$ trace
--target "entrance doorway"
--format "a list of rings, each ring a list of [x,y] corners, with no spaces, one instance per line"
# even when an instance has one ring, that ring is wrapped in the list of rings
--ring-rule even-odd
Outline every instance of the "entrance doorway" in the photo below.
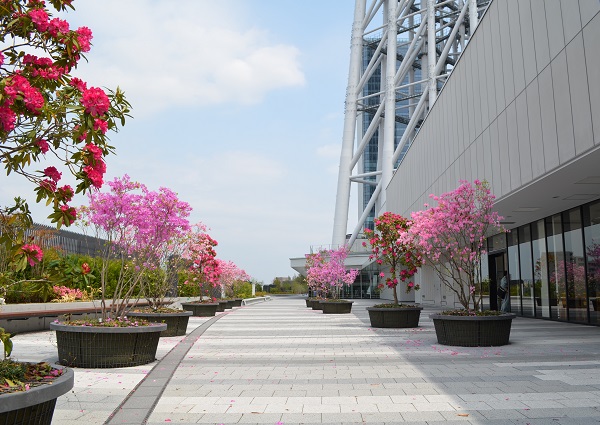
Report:
[[[488,260],[490,284],[490,310],[499,310],[498,299],[498,291],[497,289],[503,276],[508,273],[506,252],[498,252],[488,255]],[[510,289],[507,288],[508,292],[507,297],[510,293]]]

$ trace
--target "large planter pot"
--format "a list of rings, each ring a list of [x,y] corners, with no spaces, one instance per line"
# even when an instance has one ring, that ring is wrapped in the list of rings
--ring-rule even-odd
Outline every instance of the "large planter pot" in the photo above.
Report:
[[[322,307],[320,303],[322,301],[319,299],[314,299],[312,300],[311,301],[311,308],[314,310],[322,310]]]
[[[241,307],[242,305],[243,298],[236,298],[232,300],[233,302],[233,306],[236,307]]]
[[[210,317],[214,316],[218,309],[219,304],[215,302],[216,303],[181,303],[182,307],[184,310],[192,312],[192,315],[198,317]]]
[[[228,303],[227,300],[219,300],[218,303],[217,312],[224,312],[227,307]]]
[[[371,327],[380,328],[409,328],[418,327],[419,320],[422,307],[415,306],[413,307],[401,307],[385,308],[371,307],[365,308],[369,313]]]
[[[163,323],[137,327],[107,327],[77,326],[58,323],[51,323],[49,328],[56,331],[59,363],[68,366],[90,368],[105,368],[128,367],[146,364],[155,360],[160,334],[167,329],[167,325]]]
[[[512,321],[517,316],[511,313],[508,313],[497,316],[459,316],[435,314],[431,314],[430,317],[433,321],[439,345],[440,344],[453,346],[474,347],[501,346],[509,343],[509,339]]]
[[[64,370],[63,374],[57,378],[50,384],[34,387],[27,391],[0,395],[0,424],[21,425],[50,425],[51,423],[57,398],[70,391],[74,385],[74,374],[73,370],[56,365],[51,365],[55,368],[60,368]]]
[[[346,314],[351,312],[352,305],[353,301],[349,301],[343,300],[334,302],[325,300],[327,301],[320,301],[319,303],[324,314]]]
[[[305,301],[306,303],[306,307],[308,308],[312,308],[312,300],[307,298]]]
[[[127,316],[140,318],[152,323],[163,323],[167,324],[167,329],[159,334],[161,337],[182,336],[186,334],[189,318],[193,313],[190,311],[179,311],[181,312],[165,313],[139,312],[131,312],[127,313]]]
[[[236,305],[234,305],[235,303],[233,299],[229,299],[225,301],[227,301],[227,303],[225,307],[227,309],[231,309]]]

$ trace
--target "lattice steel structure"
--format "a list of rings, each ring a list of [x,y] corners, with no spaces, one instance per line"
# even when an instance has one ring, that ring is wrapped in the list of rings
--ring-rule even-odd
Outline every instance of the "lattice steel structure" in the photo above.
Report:
[[[345,107],[345,114],[332,243],[336,247],[347,243],[350,247],[365,227],[372,227],[373,218],[386,211],[386,188],[429,110],[435,102],[437,95],[477,25],[479,17],[492,0],[356,0],[352,36],[349,73]],[[349,239],[347,239],[349,208],[352,183],[359,185],[359,220]]]

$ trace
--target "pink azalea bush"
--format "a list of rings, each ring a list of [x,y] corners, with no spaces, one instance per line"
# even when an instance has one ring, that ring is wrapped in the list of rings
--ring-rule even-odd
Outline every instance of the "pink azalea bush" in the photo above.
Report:
[[[369,259],[374,259],[380,265],[386,264],[390,266],[389,276],[386,276],[384,272],[381,272],[379,277],[385,280],[386,285],[393,290],[394,304],[398,304],[398,299],[396,287],[399,283],[399,279],[406,284],[406,294],[413,290],[419,290],[419,285],[416,286],[412,278],[416,273],[422,262],[419,252],[411,243],[399,241],[398,234],[407,232],[409,227],[408,222],[405,218],[400,215],[390,212],[386,212],[375,219],[375,231],[368,229],[364,230],[365,235],[369,240],[372,251]],[[363,242],[363,246],[367,246],[367,242]]]
[[[307,273],[306,278],[309,288],[321,295],[325,295],[329,294],[332,298],[339,298],[339,294],[340,290],[344,285],[349,286],[354,282],[360,271],[354,269],[346,270],[344,265],[344,261],[347,257],[348,253],[348,248],[344,246],[334,250],[322,250],[316,253],[306,255],[306,260]]]
[[[110,192],[97,192],[89,194],[89,207],[82,207],[85,225],[92,228],[98,236],[107,241],[103,257],[103,266],[100,274],[101,284],[102,305],[105,306],[108,263],[117,259],[121,262],[121,269],[112,298],[110,310],[103,308],[103,320],[108,314],[114,318],[122,317],[125,312],[128,300],[143,283],[144,272],[165,266],[174,240],[183,236],[191,228],[187,219],[191,211],[190,205],[179,200],[174,192],[166,188],[160,188],[157,192],[149,191],[145,185],[132,180],[126,175],[108,183]]]
[[[488,182],[476,180],[472,184],[466,181],[460,181],[460,186],[455,190],[438,196],[430,195],[433,200],[437,202],[436,206],[412,213],[408,231],[398,233],[398,240],[402,243],[410,244],[418,249],[424,262],[432,267],[445,287],[454,292],[464,309],[479,310],[481,297],[476,295],[475,287],[482,254],[484,254],[486,237],[493,233],[506,232],[505,228],[500,223],[502,218],[492,210],[495,197],[491,193]]]
[[[223,292],[231,296],[233,295],[233,287],[236,282],[243,281],[247,281],[251,279],[251,276],[247,274],[244,270],[238,267],[234,262],[217,259],[217,261],[219,264],[219,268],[221,272],[219,278],[219,283],[221,288]]]
[[[221,265],[219,260],[216,258],[217,254],[215,248],[219,243],[207,233],[207,228],[203,223],[198,223],[192,227],[187,237],[184,249],[181,255],[183,259],[188,261],[189,265],[186,272],[186,278],[184,285],[192,285],[197,287],[201,297],[214,298],[216,288],[220,288]]]

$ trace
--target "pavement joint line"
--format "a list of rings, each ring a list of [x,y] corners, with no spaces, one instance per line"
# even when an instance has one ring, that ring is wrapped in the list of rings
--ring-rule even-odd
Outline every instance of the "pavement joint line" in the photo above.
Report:
[[[216,321],[231,313],[225,312],[208,320],[195,329],[167,353],[134,388],[116,408],[104,423],[104,425],[109,425],[117,423],[123,423],[129,409],[135,410],[148,409],[141,424],[145,424],[150,416],[177,368],[189,351],[208,328],[213,325]],[[139,406],[144,403],[139,400],[134,402],[135,395],[138,390],[143,387],[149,395],[144,396],[153,398],[151,405],[146,401],[146,406]],[[156,386],[146,385],[154,375],[159,375],[160,370],[160,378],[164,379],[165,372],[167,372],[168,377],[161,386]]]

